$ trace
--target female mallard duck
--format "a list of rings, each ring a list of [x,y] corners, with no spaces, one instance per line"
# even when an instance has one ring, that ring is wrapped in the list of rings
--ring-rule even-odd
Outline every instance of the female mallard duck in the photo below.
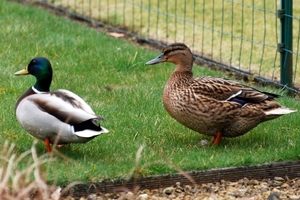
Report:
[[[254,128],[260,123],[269,120],[274,119],[282,115],[291,113],[296,111],[282,106],[274,100],[279,95],[262,92],[254,88],[250,87],[226,79],[211,77],[203,77],[193,78],[193,74],[192,70],[193,64],[193,55],[189,48],[184,44],[180,43],[175,43],[168,46],[164,49],[162,54],[146,63],[148,65],[152,65],[163,62],[169,62],[174,63],[176,67],[174,71],[165,86],[163,93],[163,104],[168,113],[179,122],[185,126],[193,130],[206,135],[213,136],[212,142],[217,145],[220,141],[222,137],[234,137],[242,135]]]
[[[46,58],[38,57],[30,61],[28,67],[15,73],[15,75],[25,75],[30,74],[36,77],[36,81],[35,85],[31,87],[17,100],[15,112],[18,120],[25,130],[35,137],[41,140],[44,140],[48,152],[51,152],[50,144],[56,144],[60,145],[72,143],[84,143],[94,138],[102,133],[106,133],[109,131],[99,125],[98,120],[104,119],[101,117],[96,115],[89,105],[81,98],[72,92],[62,89],[50,92],[50,87],[52,79],[52,68],[50,63]]]

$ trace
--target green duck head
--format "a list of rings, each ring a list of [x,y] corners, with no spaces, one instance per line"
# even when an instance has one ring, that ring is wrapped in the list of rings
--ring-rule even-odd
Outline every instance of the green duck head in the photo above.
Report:
[[[15,73],[15,75],[26,75],[30,74],[36,77],[36,82],[34,86],[34,88],[41,92],[46,92],[50,91],[50,87],[52,79],[52,68],[51,64],[48,59],[47,59],[43,57],[37,57],[33,59],[32,59],[26,68]]]

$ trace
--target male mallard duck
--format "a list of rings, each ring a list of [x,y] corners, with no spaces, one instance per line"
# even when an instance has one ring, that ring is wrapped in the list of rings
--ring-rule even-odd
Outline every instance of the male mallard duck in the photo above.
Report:
[[[29,88],[17,101],[15,110],[18,121],[23,127],[23,128],[33,136],[41,140],[44,140],[48,152],[51,152],[50,144],[57,144],[59,145],[73,143],[84,143],[94,138],[102,133],[106,133],[109,131],[99,125],[98,120],[104,119],[101,117],[96,115],[89,105],[81,98],[72,92],[62,89],[54,91],[50,91],[50,87],[52,79],[52,68],[50,63],[45,57],[38,57],[31,60],[28,67],[15,73],[15,75],[25,75],[30,74],[36,77],[36,81],[35,85]]]
[[[162,54],[146,63],[148,65],[152,65],[163,62],[169,62],[174,63],[176,67],[174,71],[165,86],[163,93],[163,103],[166,110],[172,117],[185,126],[193,130],[206,135],[213,136],[212,142],[217,145],[220,141],[222,137],[234,137],[242,135],[254,128],[260,123],[269,120],[274,119],[282,115],[291,113],[296,111],[284,107],[274,100],[279,95],[259,91],[257,89],[243,85],[233,81],[212,77],[203,77],[193,78],[193,74],[192,70],[193,64],[193,55],[189,48],[184,44],[180,43],[175,43],[168,46],[164,49]]]

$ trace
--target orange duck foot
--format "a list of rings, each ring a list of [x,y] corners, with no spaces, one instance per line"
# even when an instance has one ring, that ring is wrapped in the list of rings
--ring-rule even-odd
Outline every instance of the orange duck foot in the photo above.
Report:
[[[222,132],[217,132],[216,136],[213,136],[212,140],[211,141],[214,145],[218,145],[220,143],[222,135]]]

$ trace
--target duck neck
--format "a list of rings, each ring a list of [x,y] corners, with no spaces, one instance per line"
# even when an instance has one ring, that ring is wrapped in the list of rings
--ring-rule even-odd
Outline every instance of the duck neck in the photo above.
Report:
[[[175,70],[172,74],[168,81],[169,82],[165,85],[169,87],[169,90],[178,90],[180,88],[185,87],[190,84],[191,80],[193,80],[193,72],[191,71],[179,71]]]
[[[37,80],[34,86],[32,87],[39,92],[48,92],[50,91],[50,87],[52,79],[52,77],[48,77],[50,78],[37,79]]]

